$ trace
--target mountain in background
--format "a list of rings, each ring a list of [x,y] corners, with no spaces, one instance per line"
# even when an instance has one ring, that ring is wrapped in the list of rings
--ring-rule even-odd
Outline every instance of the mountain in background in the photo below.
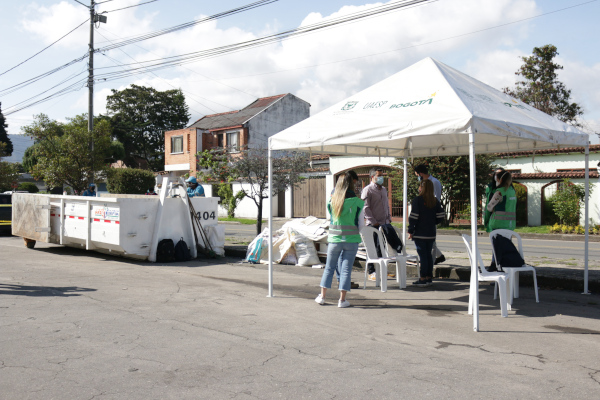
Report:
[[[21,163],[26,149],[34,144],[34,139],[28,136],[20,134],[10,134],[8,135],[13,145],[13,151],[12,156],[2,158],[2,161],[11,162],[17,162]]]

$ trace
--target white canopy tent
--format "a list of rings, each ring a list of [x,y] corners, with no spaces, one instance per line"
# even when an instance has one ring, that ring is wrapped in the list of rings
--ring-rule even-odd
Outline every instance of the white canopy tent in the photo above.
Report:
[[[586,146],[586,171],[585,175],[586,199],[585,213],[586,229],[584,293],[587,293],[588,263],[588,197],[589,173],[588,169],[589,139],[587,134],[442,63],[431,58],[427,58],[303,121],[269,138],[269,158],[274,150],[290,150],[354,156],[388,156],[405,158],[404,195],[406,211],[406,159],[410,157],[429,157],[470,154],[471,204],[476,204],[475,177],[475,154],[556,148],[563,146]],[[472,206],[472,251],[477,252],[477,207]],[[271,240],[272,212],[269,212],[270,241],[269,254],[269,296],[272,296],[272,273]],[[472,257],[472,284],[477,288],[476,257]],[[479,330],[478,297],[474,311],[474,330]]]

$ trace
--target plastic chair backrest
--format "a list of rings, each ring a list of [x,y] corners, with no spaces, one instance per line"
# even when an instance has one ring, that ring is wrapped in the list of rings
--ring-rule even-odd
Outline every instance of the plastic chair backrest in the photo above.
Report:
[[[512,236],[516,237],[518,246],[518,250],[522,258],[524,259],[523,249],[522,244],[522,240],[519,234],[511,230],[503,229],[498,229],[492,231],[489,236],[492,244],[492,249],[493,247],[493,238],[498,235],[499,235],[503,236],[512,241]],[[495,256],[495,251],[493,248],[493,252]]]
[[[480,276],[487,276],[491,274],[486,270],[486,269],[482,259],[481,255],[478,250],[477,252],[478,268],[478,272]],[[467,249],[468,254],[470,262],[472,263],[471,246],[470,247],[471,238],[469,235],[463,234],[462,237]]]
[[[368,259],[376,259],[380,258],[377,253],[373,234],[377,234],[379,240],[380,248],[382,248],[383,240],[381,233],[379,230],[369,226],[366,226],[361,229],[360,234],[365,245]],[[382,250],[382,256],[388,252],[383,250]]]

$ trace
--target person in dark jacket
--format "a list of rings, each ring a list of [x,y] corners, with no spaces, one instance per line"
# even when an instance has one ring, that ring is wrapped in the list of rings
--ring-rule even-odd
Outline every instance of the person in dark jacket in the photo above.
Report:
[[[426,287],[432,285],[433,269],[434,262],[432,252],[432,248],[436,238],[436,225],[444,221],[444,212],[439,201],[436,198],[434,194],[434,185],[430,180],[425,179],[421,181],[419,188],[419,195],[413,200],[410,214],[408,231],[410,239],[414,241],[420,261],[420,279],[412,283],[416,287]]]

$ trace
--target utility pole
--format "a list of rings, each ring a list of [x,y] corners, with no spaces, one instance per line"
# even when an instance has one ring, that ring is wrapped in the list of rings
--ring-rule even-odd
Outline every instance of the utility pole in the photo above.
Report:
[[[89,184],[94,183],[94,151],[93,128],[93,103],[94,81],[94,67],[93,63],[94,53],[94,25],[96,22],[101,23],[107,23],[107,17],[96,13],[95,8],[96,4],[94,0],[92,0],[89,8],[90,14],[90,31],[89,52],[88,75],[88,88],[89,92],[88,105],[88,128],[89,136],[88,143],[92,169],[92,173],[89,179]]]

